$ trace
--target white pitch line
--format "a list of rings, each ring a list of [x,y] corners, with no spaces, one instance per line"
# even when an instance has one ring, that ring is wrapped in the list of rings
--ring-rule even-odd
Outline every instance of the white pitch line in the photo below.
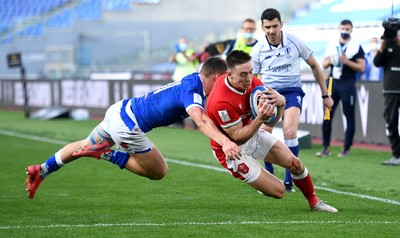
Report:
[[[333,193],[345,195],[357,197],[365,199],[387,203],[395,205],[400,205],[399,201],[382,198],[361,194],[354,193],[350,192],[346,192],[325,187],[315,186],[316,189],[332,192]],[[44,142],[49,143],[63,145],[70,143],[70,142],[48,138],[32,135],[4,130],[0,130],[0,134],[21,138]],[[228,172],[227,170],[220,167],[218,167],[202,164],[185,161],[166,158],[167,162],[188,166],[201,168],[215,171],[220,172]]]
[[[329,188],[314,186],[317,189],[331,192],[333,193],[347,195],[361,198],[366,199],[383,202],[386,203],[397,205],[400,205],[400,202],[395,200],[391,200],[383,198],[375,197],[367,195],[360,194],[349,192],[345,192]]]
[[[182,165],[194,167],[203,168],[205,169],[212,170],[220,172],[224,172],[229,173],[229,171],[223,168],[219,167],[212,166],[203,164],[194,163],[186,161],[172,159],[166,158],[166,161],[169,162]]]
[[[44,142],[53,144],[64,145],[65,145],[71,142],[54,139],[47,138],[38,136],[32,135],[16,132],[8,131],[4,130],[0,130],[0,134],[26,139],[30,139],[31,140]]]
[[[341,191],[329,188],[317,186],[313,186],[317,189],[327,191],[338,194],[347,195],[361,198],[366,199],[382,202],[396,205],[400,205],[400,202],[395,200],[391,200],[383,198],[375,197],[367,195]],[[220,172],[229,172],[225,169],[207,165],[194,163],[190,162],[171,159],[166,159],[168,163],[169,162],[180,164],[187,166],[196,167],[213,170]]]
[[[289,224],[293,225],[300,224],[341,224],[352,225],[363,224],[361,225],[369,224],[373,225],[380,224],[399,224],[398,221],[341,221],[334,220],[322,221],[299,221],[238,221],[204,222],[183,222],[161,223],[108,223],[86,224],[64,224],[42,225],[13,226],[0,226],[0,230],[23,229],[38,229],[42,228],[46,229],[51,228],[80,228],[103,227],[125,227],[158,226],[199,226],[222,225],[276,225]]]

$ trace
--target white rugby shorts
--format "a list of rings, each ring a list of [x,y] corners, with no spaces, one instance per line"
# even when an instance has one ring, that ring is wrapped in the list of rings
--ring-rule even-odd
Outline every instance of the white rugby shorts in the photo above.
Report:
[[[129,100],[124,108],[122,108],[123,104],[123,101],[120,101],[110,106],[106,112],[105,116],[101,124],[102,128],[109,134],[119,150],[130,153],[144,153],[149,151],[153,148],[154,144],[150,141],[144,132],[138,127],[137,123],[136,118],[131,109],[131,100]],[[128,117],[124,120],[130,120],[134,125],[133,129],[131,130],[127,127],[124,121],[121,117],[121,109],[125,111]]]
[[[224,168],[225,168],[235,177],[244,181],[248,183],[254,182],[259,176],[263,167],[257,160],[262,160],[262,162],[272,147],[278,139],[270,133],[266,131],[262,130],[257,130],[259,131],[252,136],[246,143],[240,146],[242,152],[242,156],[240,160],[232,160],[226,159],[225,155],[221,150],[213,151],[214,156]]]

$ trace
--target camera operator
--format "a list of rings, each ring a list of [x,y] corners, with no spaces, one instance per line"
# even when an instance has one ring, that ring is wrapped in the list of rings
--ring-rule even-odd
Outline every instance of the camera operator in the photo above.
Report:
[[[382,37],[380,49],[374,59],[374,65],[378,67],[382,66],[384,70],[383,88],[384,104],[384,117],[386,122],[388,133],[388,138],[391,145],[392,155],[392,159],[381,162],[384,165],[389,165],[400,166],[400,139],[398,127],[400,100],[400,27],[393,29],[387,29],[384,24],[385,32]]]

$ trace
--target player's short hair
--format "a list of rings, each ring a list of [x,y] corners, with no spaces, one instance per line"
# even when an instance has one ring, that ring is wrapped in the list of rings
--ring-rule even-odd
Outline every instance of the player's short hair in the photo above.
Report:
[[[353,25],[351,21],[352,20],[346,19],[345,19],[341,21],[340,25],[351,25],[349,26],[353,27]]]
[[[247,53],[241,50],[233,50],[227,55],[226,60],[228,68],[228,69],[232,69],[237,65],[243,64],[248,62],[251,60],[251,56]]]
[[[215,74],[221,74],[225,73],[227,69],[226,62],[222,59],[218,57],[210,57],[204,62],[201,68],[200,73],[208,77]]]
[[[277,10],[273,8],[269,8],[265,10],[264,10],[261,16],[261,23],[264,19],[265,20],[271,21],[276,18],[281,22],[281,16],[278,10]]]

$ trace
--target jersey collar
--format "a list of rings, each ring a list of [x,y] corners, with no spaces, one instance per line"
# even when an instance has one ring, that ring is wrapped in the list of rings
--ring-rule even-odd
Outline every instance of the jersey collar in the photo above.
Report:
[[[231,86],[228,80],[228,76],[226,74],[225,80],[225,84],[229,89],[235,93],[239,94],[240,95],[244,95],[246,93],[246,89],[244,92],[238,90]]]

